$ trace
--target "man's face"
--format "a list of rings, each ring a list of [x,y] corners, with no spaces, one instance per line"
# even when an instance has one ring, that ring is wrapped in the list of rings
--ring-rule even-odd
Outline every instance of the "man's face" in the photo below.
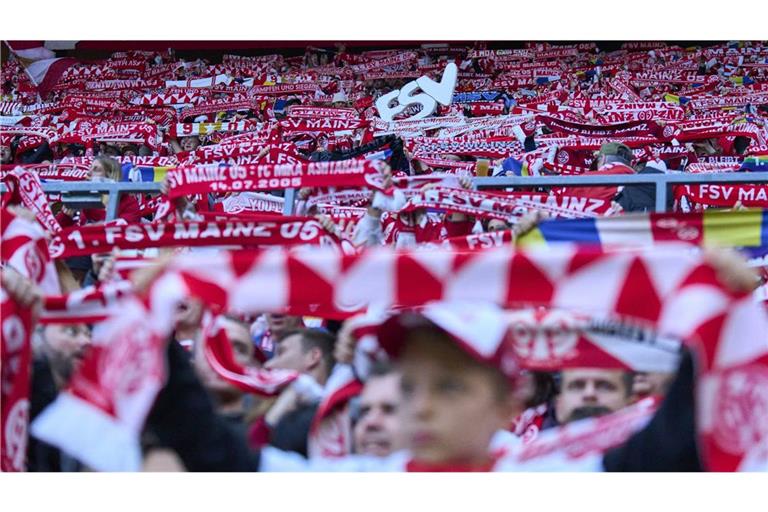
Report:
[[[265,363],[264,367],[270,369],[283,369],[294,370],[300,372],[306,372],[313,368],[315,362],[312,357],[311,350],[307,351],[304,350],[300,334],[295,334],[284,338],[276,344],[274,356]]]
[[[401,402],[400,391],[400,378],[398,374],[393,372],[386,375],[369,378],[360,396],[360,416],[354,428],[354,442],[357,453],[382,457],[404,448],[404,443],[403,435],[398,415],[398,410]]]
[[[186,137],[181,140],[181,146],[184,151],[192,151],[196,149],[200,144],[199,138],[195,137]]]
[[[585,417],[601,415],[616,411],[627,406],[629,402],[629,395],[624,378],[624,372],[620,370],[611,370],[592,368],[579,368],[562,371],[560,392],[555,401],[555,410],[558,421],[564,423]]]
[[[400,362],[401,375],[402,405],[400,411],[400,419],[406,442],[416,461],[433,464],[457,462],[462,463],[481,463],[487,461],[490,441],[495,432],[507,426],[518,409],[507,397],[501,397],[494,375],[495,370],[478,364],[441,335],[432,331],[420,329],[410,332]]]
[[[10,163],[11,161],[11,152],[10,147],[3,146],[1,147],[0,148],[0,159],[4,164],[6,163]]]
[[[54,372],[63,382],[67,382],[72,375],[79,367],[85,357],[91,341],[91,332],[86,324],[50,324],[43,329],[44,350]]]

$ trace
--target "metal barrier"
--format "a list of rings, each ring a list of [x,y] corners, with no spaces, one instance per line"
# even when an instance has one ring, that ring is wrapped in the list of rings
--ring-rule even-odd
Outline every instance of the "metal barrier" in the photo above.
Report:
[[[546,187],[569,186],[578,187],[583,186],[606,185],[654,184],[656,194],[655,211],[660,212],[666,211],[667,196],[667,186],[676,184],[749,183],[768,183],[768,172],[743,172],[709,173],[694,174],[681,172],[671,172],[667,174],[602,175],[554,176],[524,177],[485,177],[475,178],[474,182],[477,188],[523,187]]]
[[[603,185],[611,185],[654,184],[656,191],[655,211],[663,213],[666,209],[668,185],[690,184],[735,183],[768,183],[768,172],[739,172],[696,174],[677,172],[666,174],[601,175],[518,177],[478,177],[473,179],[476,189],[518,187],[558,187],[562,186],[577,187]],[[137,192],[160,193],[160,183],[153,182],[149,183],[119,182],[115,183],[95,182],[50,182],[42,184],[44,192],[69,194],[78,192],[88,194],[109,194],[106,219],[113,220],[117,216],[120,194]],[[284,214],[289,215],[294,213],[296,189],[285,189]],[[0,182],[0,192],[6,192],[6,185]]]

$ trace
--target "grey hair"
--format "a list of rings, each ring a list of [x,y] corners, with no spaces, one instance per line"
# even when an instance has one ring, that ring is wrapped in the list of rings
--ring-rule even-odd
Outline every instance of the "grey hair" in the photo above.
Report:
[[[618,155],[604,155],[604,160],[605,164],[618,162],[626,165],[630,165],[630,161]]]

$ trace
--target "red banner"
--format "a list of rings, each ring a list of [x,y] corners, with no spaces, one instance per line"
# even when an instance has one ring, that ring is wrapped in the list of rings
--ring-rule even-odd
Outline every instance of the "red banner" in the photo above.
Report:
[[[332,245],[339,242],[329,235],[316,220],[310,218],[262,215],[249,215],[246,220],[235,218],[225,220],[113,225],[91,225],[65,229],[51,240],[49,250],[52,258],[64,258],[108,252],[115,247],[122,249],[137,249],[153,247],[235,245],[240,246],[282,245],[310,244],[317,245]]]
[[[191,194],[201,194],[209,192],[258,191],[292,188],[344,186],[382,188],[382,179],[373,162],[366,160],[347,160],[328,162],[315,162],[285,165],[255,164],[230,166],[210,165],[184,166],[168,171],[167,175],[170,185],[168,197],[173,198]]]
[[[348,130],[352,130],[368,126],[368,122],[355,119],[314,118],[307,118],[293,119],[289,118],[280,121],[279,125],[286,131],[294,131],[309,132],[313,131],[332,132]]]
[[[678,198],[684,196],[698,204],[721,207],[730,207],[739,202],[746,207],[768,208],[768,185],[711,183],[698,185],[685,185],[675,187],[675,194]]]

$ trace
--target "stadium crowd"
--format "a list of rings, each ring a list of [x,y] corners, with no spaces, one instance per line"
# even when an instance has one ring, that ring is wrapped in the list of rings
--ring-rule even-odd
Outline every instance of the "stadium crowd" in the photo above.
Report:
[[[645,41],[607,52],[594,43],[563,45],[535,43],[502,50],[483,43],[358,51],[339,43],[330,48],[308,47],[303,55],[223,55],[217,61],[177,59],[173,51],[120,51],[103,60],[56,59],[42,79],[30,72],[29,50],[9,41],[11,56],[3,65],[0,140],[2,148],[2,471],[164,470],[195,471],[461,471],[519,470],[698,471],[768,470],[768,345],[762,283],[768,237],[766,184],[670,185],[665,212],[657,212],[654,184],[537,187],[504,184],[482,189],[484,177],[738,173],[768,171],[768,45],[744,42],[686,47]],[[88,197],[42,190],[45,183],[158,183],[156,190],[121,193],[113,211],[105,188]]]

